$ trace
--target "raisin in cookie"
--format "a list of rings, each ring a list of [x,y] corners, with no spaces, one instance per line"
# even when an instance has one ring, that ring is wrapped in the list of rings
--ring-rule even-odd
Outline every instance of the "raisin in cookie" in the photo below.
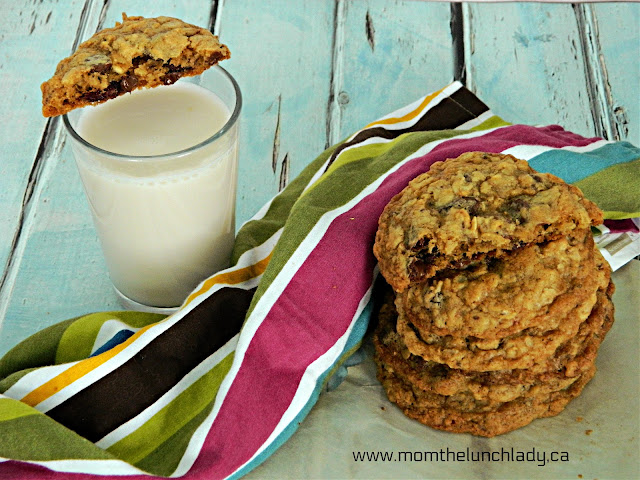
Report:
[[[103,102],[139,88],[172,84],[181,77],[197,75],[220,61],[230,57],[229,49],[207,30],[170,17],[145,18],[141,17],[128,17],[123,13],[123,21],[116,23],[115,27],[102,30],[80,45],[74,54],[60,62],[53,77],[42,84],[43,104],[43,116],[48,117],[62,115],[75,108]]]
[[[389,400],[399,406],[405,415],[435,429],[459,433],[469,433],[480,436],[491,437],[509,432],[522,427],[536,419],[558,415],[573,398],[577,397],[595,374],[596,369],[594,364],[589,370],[582,374],[566,388],[557,391],[541,393],[537,395],[528,397],[521,397],[503,404],[491,411],[464,411],[451,407],[431,407],[429,401],[413,389],[410,385],[391,373],[383,372],[380,378]]]
[[[558,349],[563,348],[568,344],[582,345],[584,338],[580,336],[581,328],[584,333],[584,325],[590,325],[588,331],[599,327],[588,322],[600,297],[609,290],[611,269],[599,252],[594,250],[597,266],[593,275],[588,278],[590,285],[584,284],[585,291],[592,292],[583,302],[578,304],[560,321],[553,328],[549,329],[543,325],[528,328],[506,337],[494,339],[484,339],[472,336],[438,335],[422,332],[406,318],[401,308],[398,308],[397,330],[410,352],[424,359],[447,365],[452,368],[476,371],[491,371],[509,369],[528,369],[533,372],[548,371],[548,362],[555,354]]]
[[[486,256],[499,257],[506,252],[526,244],[553,240],[602,222],[602,213],[592,202],[584,198],[579,189],[550,174],[536,172],[526,162],[509,155],[474,152],[468,152],[457,158],[434,164],[429,171],[413,179],[406,188],[391,200],[381,215],[374,248],[381,272],[391,286],[398,292],[407,288],[410,283],[415,283],[434,276],[440,269],[463,268]]]
[[[429,400],[432,406],[451,407],[466,411],[490,411],[505,402],[513,401],[520,397],[528,397],[560,390],[572,384],[578,376],[589,370],[595,362],[599,346],[613,323],[613,306],[611,299],[613,283],[602,293],[588,320],[582,325],[572,349],[568,344],[557,350],[547,363],[548,371],[535,372],[525,369],[517,369],[482,372],[453,369],[446,365],[426,360],[410,353],[395,329],[397,314],[392,302],[385,304],[377,316],[378,324],[373,336],[375,352],[374,359],[380,375],[385,372],[395,375]]]
[[[593,255],[594,243],[590,230],[582,230],[576,238],[570,236],[547,242],[529,244],[511,251],[499,258],[488,257],[467,269],[445,271],[420,284],[411,284],[408,288],[397,294],[397,301],[401,304],[404,314],[421,333],[441,335],[473,336],[486,339],[502,338],[528,328],[542,326],[547,330],[556,328],[572,309],[586,300],[590,293],[585,287],[595,270]]]

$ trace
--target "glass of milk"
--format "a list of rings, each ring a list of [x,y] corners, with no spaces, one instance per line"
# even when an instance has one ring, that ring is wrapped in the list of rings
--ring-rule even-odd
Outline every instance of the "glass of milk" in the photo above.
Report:
[[[180,306],[200,282],[228,265],[235,235],[235,209],[237,174],[238,121],[242,102],[239,86],[230,74],[220,66],[214,66],[199,76],[181,79],[173,85],[135,91],[99,105],[74,110],[63,117],[111,279],[122,303],[129,308],[146,311],[170,311]]]

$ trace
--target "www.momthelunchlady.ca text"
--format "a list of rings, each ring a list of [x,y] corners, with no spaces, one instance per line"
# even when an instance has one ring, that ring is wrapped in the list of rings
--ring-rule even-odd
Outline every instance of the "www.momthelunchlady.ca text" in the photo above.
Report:
[[[569,462],[569,453],[565,451],[549,451],[533,448],[529,450],[519,450],[512,448],[503,448],[493,451],[475,451],[468,448],[464,450],[453,450],[447,447],[431,451],[364,451],[352,452],[354,461],[359,462],[528,462],[543,466],[551,462]]]

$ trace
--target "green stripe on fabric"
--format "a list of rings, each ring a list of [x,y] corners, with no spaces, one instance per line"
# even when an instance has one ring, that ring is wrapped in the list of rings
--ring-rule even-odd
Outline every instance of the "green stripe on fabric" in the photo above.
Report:
[[[2,422],[29,415],[40,414],[37,410],[17,400],[9,398],[0,398],[0,422]]]
[[[6,353],[0,360],[0,379],[4,378],[13,373],[36,367],[52,365],[55,363],[56,351],[60,340],[66,329],[77,319],[73,318],[59,323],[37,332],[18,344]]]
[[[182,392],[172,401],[145,423],[124,438],[107,448],[108,452],[130,463],[136,464],[154,452],[158,447],[179,431],[214,400],[220,385],[230,368],[234,357],[234,353],[230,353],[208,372]],[[161,464],[157,468],[165,468]]]
[[[470,128],[470,130],[475,131],[485,130],[500,127],[512,125],[496,115],[494,115],[478,125],[474,127]]]
[[[284,224],[292,207],[315,174],[324,164],[339,144],[326,150],[303,170],[279,195],[274,198],[265,215],[261,219],[248,221],[239,231],[236,237],[232,254],[231,264],[235,265],[242,254],[251,249],[262,244],[277,232]]]
[[[444,130],[436,131],[415,132],[400,136],[391,142],[385,143],[384,153],[378,155],[380,148],[377,144],[365,145],[346,150],[338,157],[336,167],[322,177],[309,189],[303,195],[293,207],[285,225],[285,231],[279,241],[278,245],[257,289],[248,313],[249,315],[257,302],[295,250],[316,224],[319,218],[327,212],[343,205],[352,199],[368,185],[372,183],[401,160],[407,158],[425,144],[439,140],[443,140],[469,133],[465,130]]]
[[[165,315],[130,311],[119,311],[115,312],[103,312],[91,314],[77,318],[63,333],[59,341],[55,359],[58,364],[80,360],[89,357],[96,338],[103,324],[107,321],[112,320],[116,320],[126,324],[134,328],[140,328],[159,321],[166,317]]]
[[[585,196],[596,203],[603,211],[606,219],[620,219],[640,217],[640,158],[626,163],[614,165],[591,175],[573,184],[581,189]]]
[[[0,423],[0,457],[29,461],[41,461],[71,459],[114,459],[114,457],[90,442],[43,414],[38,413],[33,415],[25,415],[9,420]]]
[[[322,177],[318,179],[315,183],[305,194],[320,185],[335,174],[336,170],[347,164],[364,159],[369,159],[377,157],[387,152],[391,149],[396,147],[395,142],[400,141],[406,136],[416,135],[415,131],[410,133],[402,135],[387,143],[375,143],[351,148],[347,149],[340,153]]]
[[[137,463],[135,466],[154,475],[168,476],[172,474],[178,466],[185,452],[194,433],[206,418],[212,410],[215,400],[212,400],[208,405],[179,430],[170,437],[147,456]]]

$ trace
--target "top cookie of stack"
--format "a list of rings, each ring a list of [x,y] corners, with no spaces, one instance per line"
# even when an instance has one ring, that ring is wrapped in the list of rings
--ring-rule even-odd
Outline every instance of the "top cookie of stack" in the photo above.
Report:
[[[469,152],[457,158],[434,164],[428,172],[412,180],[406,188],[392,199],[380,217],[374,252],[379,261],[380,270],[387,281],[398,293],[410,285],[432,277],[439,271],[450,268],[462,268],[487,256],[497,258],[526,244],[543,242],[559,238],[578,230],[602,223],[602,212],[575,187],[550,174],[537,173],[526,162],[509,155]]]

